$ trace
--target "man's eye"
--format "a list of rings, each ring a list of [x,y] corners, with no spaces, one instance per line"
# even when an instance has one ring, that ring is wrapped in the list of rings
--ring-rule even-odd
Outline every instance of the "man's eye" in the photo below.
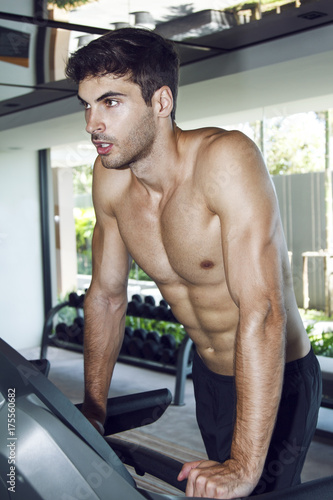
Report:
[[[90,108],[90,106],[87,102],[81,101],[79,101],[80,103],[84,108],[86,110]]]
[[[105,102],[106,106],[111,107],[116,106],[118,103],[118,101],[114,99],[106,99]]]

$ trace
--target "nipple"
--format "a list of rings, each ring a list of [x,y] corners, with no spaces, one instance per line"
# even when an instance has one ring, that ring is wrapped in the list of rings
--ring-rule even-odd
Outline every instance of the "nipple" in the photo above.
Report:
[[[205,260],[201,262],[200,267],[203,269],[210,269],[214,267],[214,263],[212,261],[208,260]]]

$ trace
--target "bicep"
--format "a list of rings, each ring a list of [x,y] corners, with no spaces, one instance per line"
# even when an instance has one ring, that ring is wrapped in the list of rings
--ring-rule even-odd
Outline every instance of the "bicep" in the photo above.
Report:
[[[281,242],[282,238],[280,224],[274,213],[256,213],[252,210],[253,217],[244,216],[241,221],[236,215],[231,223],[233,227],[231,231],[222,229],[222,247],[226,278],[230,294],[236,305],[247,310],[253,310],[269,307],[272,302],[281,302],[283,285]]]
[[[126,290],[131,258],[128,252],[120,234],[116,217],[112,213],[109,199],[111,190],[103,176],[107,173],[102,170],[99,174],[94,173],[93,192],[94,205],[96,216],[96,222],[93,234],[92,245],[92,284],[110,295],[123,294]]]
[[[277,199],[274,188],[260,153],[253,142],[241,136],[236,136],[239,142],[233,143],[229,153],[232,170],[227,183],[219,183],[219,196],[215,196],[213,201],[215,211],[220,216],[221,228],[222,248],[226,279],[230,294],[236,305],[247,309],[264,307],[272,301],[277,301],[281,300],[282,284],[282,256],[284,240],[280,219]],[[229,160],[224,158],[224,165]]]
[[[123,293],[127,286],[127,282],[131,259],[122,239],[119,232],[116,220],[112,219],[106,224],[102,224],[97,221],[94,230],[92,244],[92,284],[97,286],[104,291],[112,295],[117,295]]]

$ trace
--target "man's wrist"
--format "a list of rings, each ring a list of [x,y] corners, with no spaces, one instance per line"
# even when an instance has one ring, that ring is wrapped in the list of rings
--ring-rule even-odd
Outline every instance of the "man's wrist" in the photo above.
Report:
[[[95,418],[89,418],[90,423],[91,423],[102,436],[104,435],[105,431],[103,424],[98,420]]]
[[[96,405],[87,404],[85,400],[81,409],[82,413],[101,434],[104,435],[104,431],[105,411],[103,409],[96,407]]]
[[[261,476],[263,468],[263,463],[261,466],[261,460],[256,461],[249,459],[247,461],[244,456],[240,459],[234,456],[229,459],[229,461],[233,462],[235,469],[241,471],[242,475],[249,483],[256,484],[259,480]]]

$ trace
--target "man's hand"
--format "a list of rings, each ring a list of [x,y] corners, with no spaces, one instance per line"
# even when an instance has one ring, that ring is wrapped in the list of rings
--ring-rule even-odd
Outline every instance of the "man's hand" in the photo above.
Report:
[[[245,472],[235,460],[228,460],[222,464],[218,462],[207,460],[185,463],[177,479],[181,481],[187,478],[186,496],[191,497],[196,497],[220,499],[238,499],[241,497],[247,496],[252,492],[256,485],[256,481],[254,482],[250,480],[245,476]]]
[[[86,418],[101,435],[103,436],[105,431],[104,428],[102,421],[98,418],[96,418],[95,414],[90,411],[86,408],[86,404],[82,406],[81,411]]]
[[[90,422],[101,435],[103,436],[105,431],[104,428],[104,427],[101,422],[96,419],[92,418],[88,418],[88,419]]]

